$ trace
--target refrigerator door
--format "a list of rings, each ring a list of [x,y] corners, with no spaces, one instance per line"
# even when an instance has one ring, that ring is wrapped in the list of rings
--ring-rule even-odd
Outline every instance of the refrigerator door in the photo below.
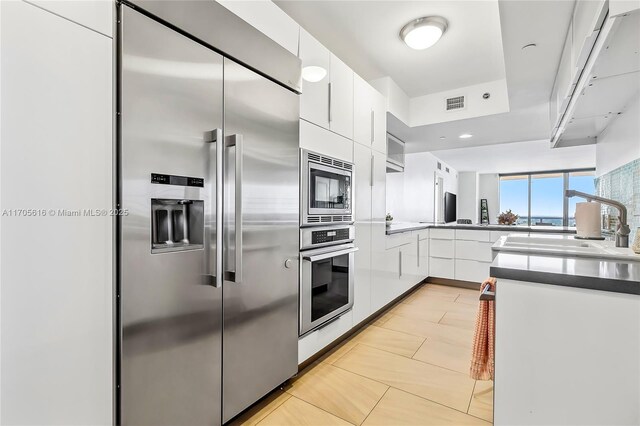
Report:
[[[222,288],[215,286],[217,248],[216,209],[221,207],[216,201],[217,163],[222,164],[222,150],[218,151],[223,117],[223,58],[216,53],[126,6],[121,5],[121,126],[120,195],[121,207],[130,213],[120,218],[120,416],[120,425],[217,425],[221,423]]]
[[[298,285],[299,217],[298,133],[299,99],[296,94],[225,58],[225,174],[225,249],[223,383],[223,422],[227,421],[297,372]]]

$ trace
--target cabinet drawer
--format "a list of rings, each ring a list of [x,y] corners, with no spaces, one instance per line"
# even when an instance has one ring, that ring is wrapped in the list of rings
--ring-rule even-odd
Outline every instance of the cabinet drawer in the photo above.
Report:
[[[429,230],[430,229],[424,229],[415,231],[414,230],[414,234],[418,236],[418,240],[423,240],[428,239],[430,235]]]
[[[454,240],[446,240],[436,239],[430,238],[429,250],[430,256],[433,257],[452,259],[454,258]]]
[[[433,277],[452,279],[454,279],[455,273],[455,267],[453,259],[447,259],[430,257],[429,262],[429,275]]]
[[[453,240],[455,237],[455,230],[453,229],[446,229],[432,228],[430,229],[429,230],[429,234],[430,238],[441,239],[449,239]]]
[[[489,277],[489,273],[491,262],[482,262],[470,260],[456,259],[455,262],[455,279],[458,280],[481,283],[487,278]]]
[[[493,243],[489,242],[456,240],[455,245],[455,255],[456,259],[471,260],[487,262],[492,262],[492,247]]]
[[[485,230],[467,230],[461,229],[455,231],[455,236],[456,240],[482,241],[486,242],[490,241],[490,232]]]
[[[411,232],[406,232],[400,233],[385,236],[385,248],[387,249],[396,247],[413,242],[414,238],[412,237]]]

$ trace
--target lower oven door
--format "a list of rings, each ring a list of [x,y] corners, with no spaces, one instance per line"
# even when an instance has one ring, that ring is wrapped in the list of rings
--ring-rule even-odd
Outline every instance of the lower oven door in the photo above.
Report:
[[[302,261],[301,269],[300,316],[300,336],[333,319],[352,308],[353,304],[354,262],[354,253],[359,249],[350,244],[346,244],[318,250],[311,250],[301,253]]]

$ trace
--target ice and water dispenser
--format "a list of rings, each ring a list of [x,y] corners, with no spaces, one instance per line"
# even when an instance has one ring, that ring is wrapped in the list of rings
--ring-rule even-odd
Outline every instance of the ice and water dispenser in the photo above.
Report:
[[[204,222],[204,201],[197,199],[170,199],[166,198],[160,199],[152,198],[151,205],[152,253],[176,251],[203,248]],[[153,174],[152,183],[187,186],[203,187],[203,179]]]

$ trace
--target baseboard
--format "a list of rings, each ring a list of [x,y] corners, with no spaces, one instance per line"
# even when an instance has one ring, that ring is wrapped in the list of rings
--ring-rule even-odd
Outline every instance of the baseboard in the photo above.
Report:
[[[468,289],[476,290],[480,290],[481,283],[450,279],[434,277],[428,277],[425,281],[428,283],[449,286]]]

